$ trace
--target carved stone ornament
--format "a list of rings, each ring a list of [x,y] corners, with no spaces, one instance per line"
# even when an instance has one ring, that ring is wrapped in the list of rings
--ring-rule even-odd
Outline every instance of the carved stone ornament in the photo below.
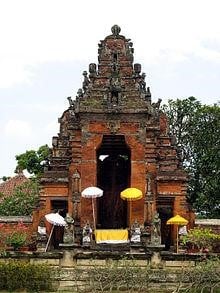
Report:
[[[84,81],[83,80],[83,85],[82,85],[84,93],[85,93],[89,85],[90,81],[87,75],[88,74],[87,71],[83,71]]]
[[[92,78],[96,76],[97,75],[96,64],[94,63],[90,63],[89,66],[89,71],[90,75],[89,73],[89,78]]]
[[[107,124],[108,129],[110,129],[110,132],[113,134],[115,134],[119,131],[120,127],[120,122],[118,121],[109,121]]]
[[[146,92],[146,84],[145,80],[146,74],[144,73],[142,73],[140,81],[140,89],[144,92]]]
[[[118,25],[114,25],[111,29],[112,33],[114,36],[118,36],[121,30],[121,29]]]
[[[73,174],[72,177],[73,192],[79,192],[80,190],[80,183],[81,177],[79,171],[76,169]]]
[[[79,88],[77,92],[77,97],[79,98],[83,97],[83,92],[82,88]]]
[[[150,87],[147,87],[147,89],[145,97],[147,101],[151,101],[151,96]]]
[[[149,171],[149,173],[147,173],[146,178],[146,183],[147,187],[145,199],[147,200],[145,201],[151,201],[153,200],[152,185],[152,175]]]
[[[134,66],[134,71],[136,76],[139,76],[141,71],[141,64],[137,63],[135,63]]]

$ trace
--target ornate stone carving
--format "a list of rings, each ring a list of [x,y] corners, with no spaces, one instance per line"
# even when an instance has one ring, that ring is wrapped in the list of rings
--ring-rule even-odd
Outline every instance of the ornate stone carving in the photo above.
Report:
[[[147,101],[151,102],[151,96],[150,87],[147,87],[147,91],[146,92],[145,97]]]
[[[53,147],[57,147],[58,145],[58,137],[57,136],[53,136],[52,141],[52,145]]]
[[[130,239],[131,243],[140,243],[141,239],[141,229],[139,224],[137,220],[134,220],[136,221],[132,224],[131,229],[131,237]]]
[[[83,92],[82,88],[79,88],[77,92],[77,97],[79,98],[83,97]]]
[[[78,222],[79,218],[79,209],[78,211],[80,201],[81,183],[81,176],[78,170],[79,169],[75,169],[75,170],[72,176],[72,192],[73,210],[73,216],[75,220],[75,222]]]
[[[160,105],[162,101],[163,100],[159,98],[157,102],[156,103],[152,103],[152,107],[157,111],[159,111]]]
[[[154,197],[153,199],[152,184],[152,175],[149,171],[146,176],[146,188],[144,204],[145,202],[144,214],[144,221],[150,222],[152,220],[153,214],[153,203]]]
[[[161,243],[161,221],[159,217],[159,213],[156,212],[152,221],[152,229],[151,240],[151,244],[158,245],[162,244]]]
[[[90,79],[96,77],[97,73],[96,68],[96,64],[94,63],[90,63],[89,66],[89,74],[90,72],[89,77]]]
[[[114,25],[111,29],[113,36],[117,37],[120,33],[121,29],[118,25]]]
[[[83,245],[90,245],[90,244],[92,240],[92,229],[88,221],[85,226],[83,228],[82,237],[82,241]]]
[[[67,98],[69,102],[69,106],[74,108],[75,106],[73,101],[71,97],[67,97]]]
[[[67,213],[67,217],[66,215],[65,220],[67,224],[65,227],[64,232],[63,242],[66,244],[72,244],[74,241],[74,225],[73,227],[74,222],[73,218]]]
[[[80,188],[81,176],[78,170],[76,168],[72,176],[72,185],[73,193],[77,192],[76,193],[80,192]]]
[[[134,51],[133,47],[133,43],[128,41],[130,41],[130,40],[129,38],[125,44],[125,53],[127,57],[130,61],[132,64],[133,62],[133,57],[134,59],[133,55]]]
[[[83,71],[84,80],[83,83],[82,87],[84,92],[85,93],[90,83],[90,81],[87,75],[88,75],[87,71]]]
[[[46,247],[47,241],[48,239],[46,231],[46,227],[45,223],[43,219],[42,218],[38,226],[37,231],[37,251],[41,251],[44,252]]]
[[[73,101],[71,97],[67,97],[67,98],[69,102],[70,107],[69,110],[70,114],[74,117],[75,117],[75,109],[76,111],[75,107],[76,105],[76,101]]]
[[[110,130],[111,134],[115,134],[119,131],[120,127],[120,122],[118,121],[109,121],[108,123],[107,121],[107,126]]]
[[[146,74],[144,73],[142,73],[141,78],[139,82],[141,91],[145,93],[146,91],[146,84],[145,80]]]
[[[135,63],[134,66],[134,72],[136,77],[140,77],[139,76],[141,72],[141,64],[137,63]]]
[[[100,42],[98,45],[98,62],[100,62],[102,57],[104,53],[104,43],[105,42],[101,41]]]
[[[162,101],[162,99],[157,99],[159,100],[155,103],[153,103],[151,104],[152,108],[153,119],[156,121],[159,120],[160,109],[160,105]]]
[[[112,75],[114,76],[118,76],[119,74],[119,66],[118,62],[114,61],[112,67]]]

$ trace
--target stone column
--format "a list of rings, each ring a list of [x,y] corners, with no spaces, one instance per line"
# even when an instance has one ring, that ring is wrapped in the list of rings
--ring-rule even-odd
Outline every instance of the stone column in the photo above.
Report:
[[[145,202],[144,213],[144,222],[146,222],[150,223],[152,221],[153,215],[153,196],[151,184],[152,180],[152,174],[150,173],[148,173],[146,177],[146,188],[145,199],[144,204]]]
[[[75,242],[80,242],[81,237],[80,220],[80,213],[79,208],[81,193],[81,176],[78,170],[76,169],[73,174],[72,177],[72,193],[73,211],[73,216],[72,216],[74,220],[74,238]]]

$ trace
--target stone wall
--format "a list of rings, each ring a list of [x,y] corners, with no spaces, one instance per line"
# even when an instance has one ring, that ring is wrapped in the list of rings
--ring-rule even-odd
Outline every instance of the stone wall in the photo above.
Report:
[[[220,234],[220,219],[196,219],[195,221],[195,225],[196,227],[205,228],[211,229],[214,233],[219,234]]]
[[[151,278],[149,286],[153,288],[154,292],[170,292],[168,290],[174,290],[177,285],[177,276],[182,273],[183,268],[191,268],[195,267],[207,258],[211,257],[213,255],[195,254],[174,254],[166,252],[160,252],[138,253],[134,254],[119,252],[109,252],[85,251],[65,250],[67,251],[39,253],[41,252],[8,252],[0,255],[0,263],[6,262],[10,259],[33,263],[36,264],[47,264],[58,271],[54,278],[54,291],[82,292],[82,289],[88,286],[88,280],[90,272],[96,270],[97,272],[102,268],[114,267],[114,264],[118,266],[135,267],[151,273]]]

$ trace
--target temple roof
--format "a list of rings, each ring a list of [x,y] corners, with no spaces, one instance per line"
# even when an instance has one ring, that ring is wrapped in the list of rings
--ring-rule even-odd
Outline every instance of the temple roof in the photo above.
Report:
[[[1,194],[2,192],[3,196],[7,196],[11,195],[16,187],[21,185],[25,182],[29,181],[29,180],[23,173],[19,173],[19,174],[15,176],[0,184],[0,192]]]
[[[83,75],[84,79],[81,87],[77,92],[75,100],[70,97],[68,97],[73,116],[84,113],[141,113],[150,115],[154,115],[155,109],[151,103],[151,96],[150,89],[146,84],[145,79],[146,75],[141,68],[141,64],[137,63],[133,64],[133,55],[134,51],[132,41],[119,34],[121,30],[118,25],[115,25],[111,28],[112,34],[107,36],[105,39],[100,41],[98,45],[98,63],[89,63],[89,74],[87,71],[83,71]]]

